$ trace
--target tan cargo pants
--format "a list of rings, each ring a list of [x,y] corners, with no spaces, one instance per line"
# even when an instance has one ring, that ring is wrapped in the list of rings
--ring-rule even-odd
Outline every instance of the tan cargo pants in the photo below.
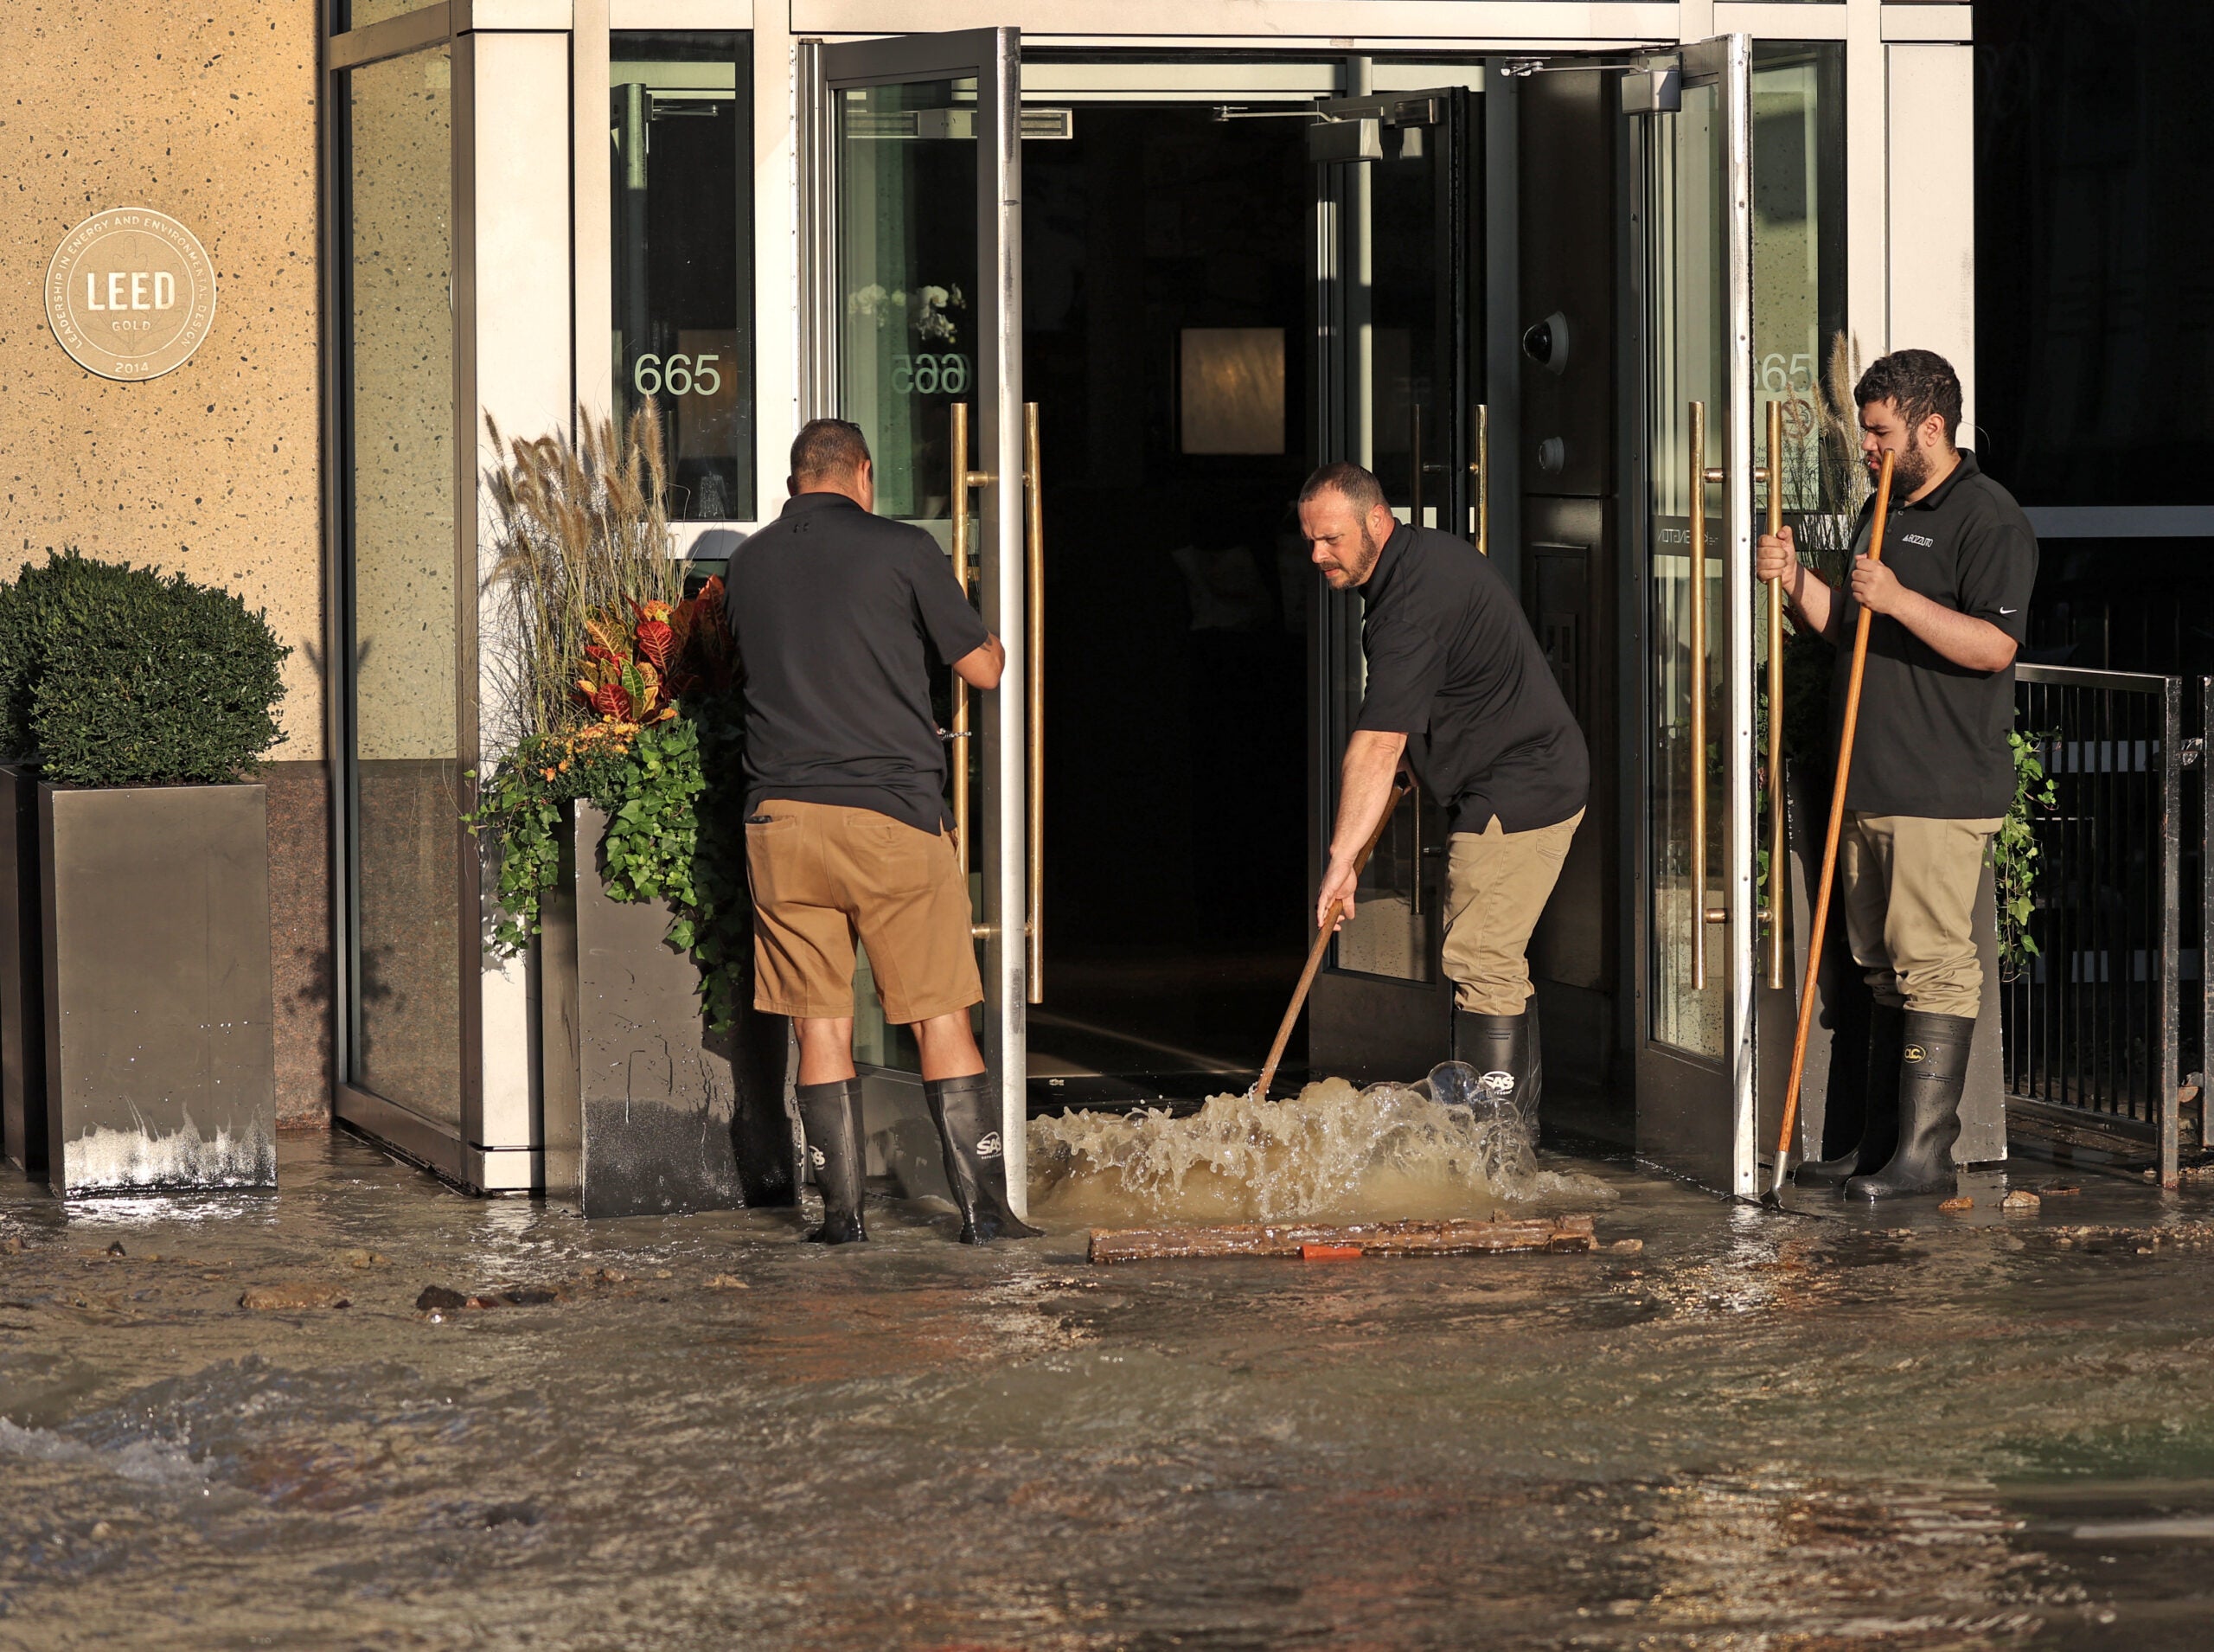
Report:
[[[1849,943],[1878,1003],[1915,1010],[1974,1018],[1981,1009],[1982,971],[1974,933],[1974,915],[1987,845],[2001,823],[1998,818],[1969,820],[1874,815],[1848,810],[1840,831],[1840,870]]]
[[[1523,1014],[1532,990],[1526,956],[1529,939],[1557,881],[1583,811],[1556,825],[1520,832],[1506,832],[1495,816],[1483,833],[1455,833],[1449,836],[1446,929],[1442,957],[1446,975],[1455,983],[1456,1006],[1471,1013],[1510,1015]]]

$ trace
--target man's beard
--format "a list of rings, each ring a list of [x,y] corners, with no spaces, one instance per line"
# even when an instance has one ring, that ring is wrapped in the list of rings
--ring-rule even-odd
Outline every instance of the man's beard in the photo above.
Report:
[[[1921,487],[1929,478],[1932,467],[1929,454],[1918,446],[1911,445],[1896,454],[1893,467],[1893,492],[1901,496],[1910,496]],[[1872,483],[1880,476],[1880,454],[1872,467]]]

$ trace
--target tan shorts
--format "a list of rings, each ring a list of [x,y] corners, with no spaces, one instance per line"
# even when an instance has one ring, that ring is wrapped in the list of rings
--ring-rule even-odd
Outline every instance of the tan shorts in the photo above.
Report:
[[[756,810],[769,821],[746,825],[750,880],[755,908],[756,1009],[804,1018],[842,1018],[854,1014],[855,939],[866,947],[887,1021],[905,1025],[965,1008],[983,999],[971,936],[971,905],[950,835],[931,836],[870,809],[771,799]]]
[[[2003,821],[1884,816],[1847,810],[1840,836],[1840,871],[1849,943],[1878,1004],[1974,1019],[1980,1012],[1983,975],[1974,931],[1974,912],[1987,845]]]
[[[1474,1013],[1513,1016],[1525,1012],[1532,989],[1526,957],[1529,942],[1561,871],[1584,811],[1566,821],[1544,828],[1507,833],[1495,816],[1482,833],[1454,832],[1449,838],[1447,926],[1442,957],[1446,975],[1455,983],[1456,1008]]]

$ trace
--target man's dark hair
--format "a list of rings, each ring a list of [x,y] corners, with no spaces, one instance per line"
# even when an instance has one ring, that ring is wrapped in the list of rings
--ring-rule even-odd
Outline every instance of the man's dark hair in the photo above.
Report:
[[[1912,431],[1933,413],[1942,416],[1947,445],[1955,445],[1961,416],[1963,396],[1960,379],[1950,363],[1933,351],[1907,349],[1882,356],[1865,371],[1854,389],[1857,407],[1888,400],[1895,402],[1906,426]]]
[[[1313,472],[1303,484],[1297,499],[1302,506],[1326,490],[1336,490],[1363,518],[1373,509],[1388,504],[1380,483],[1371,471],[1352,462],[1340,461],[1325,464]]]
[[[825,418],[810,420],[799,431],[790,450],[790,477],[802,483],[857,474],[860,465],[870,458],[868,445],[860,427],[848,420]]]

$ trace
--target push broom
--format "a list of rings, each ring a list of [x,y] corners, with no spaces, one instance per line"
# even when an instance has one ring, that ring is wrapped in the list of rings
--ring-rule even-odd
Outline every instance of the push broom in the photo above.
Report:
[[[1782,1123],[1767,1203],[1778,1204],[1788,1172],[1790,1145],[1795,1126],[1809,1031],[1814,1012],[1856,732],[1872,615],[1863,605],[1857,617],[1836,764],[1836,772],[1801,993]],[[1866,554],[1872,561],[1881,561],[1892,483],[1894,454],[1886,450],[1882,458]],[[1771,707],[1769,735],[1771,741],[1780,740],[1782,732]],[[1782,808],[1781,796],[1770,797],[1770,808]],[[1781,911],[1772,914],[1771,922],[1781,922]]]
[[[1312,985],[1324,952],[1343,911],[1343,901],[1335,901],[1327,912],[1309,954],[1292,998],[1252,1093],[1259,1099],[1265,1100],[1296,1020]],[[1381,818],[1354,862],[1355,880],[1365,869],[1399,802],[1412,789],[1403,777],[1395,780],[1393,790]],[[1422,873],[1418,865],[1414,874],[1418,880]]]

